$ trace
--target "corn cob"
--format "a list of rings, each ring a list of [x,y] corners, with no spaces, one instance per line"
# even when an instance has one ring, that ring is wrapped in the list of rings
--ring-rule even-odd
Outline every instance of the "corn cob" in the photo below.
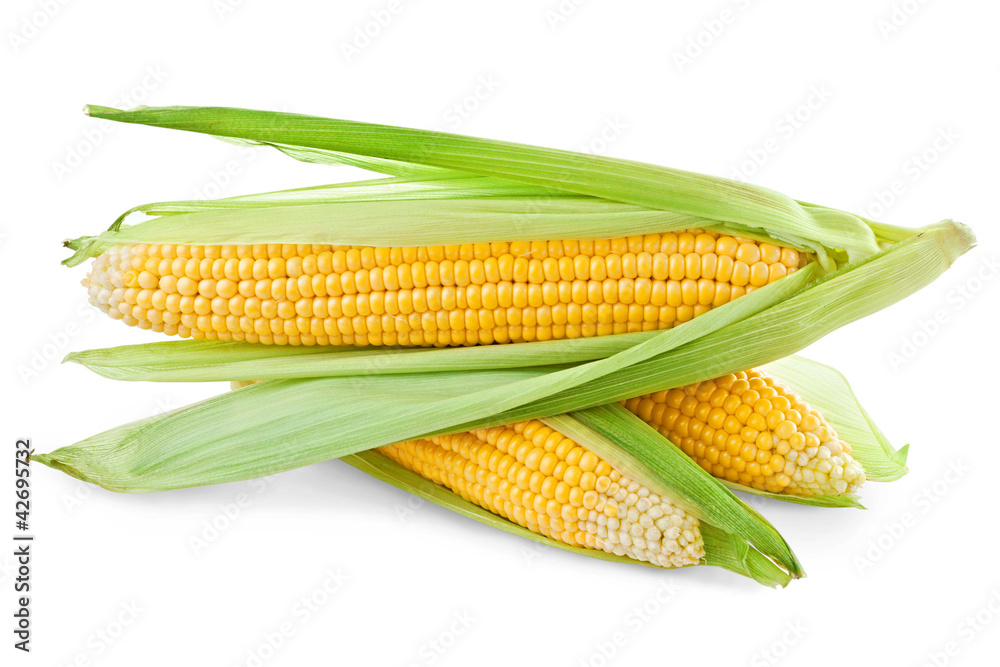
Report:
[[[643,485],[624,476],[592,452],[535,419],[510,425],[383,446],[379,451],[405,467],[454,491],[465,499],[535,532],[570,545],[602,550],[667,568],[696,564],[706,555],[697,519]]]
[[[752,369],[684,387],[633,398],[624,402],[625,407],[659,431],[713,476],[760,490],[801,496],[836,495],[852,492],[866,480],[863,468],[851,455],[851,446],[842,440],[819,412],[797,397],[791,390],[760,370]]]
[[[370,345],[449,346],[573,338],[670,328],[774,281],[799,268],[802,259],[796,249],[694,229],[682,232],[597,240],[466,244],[453,246],[389,247],[309,245],[132,245],[111,247],[98,257],[84,282],[92,304],[126,324],[182,337],[299,345]]]

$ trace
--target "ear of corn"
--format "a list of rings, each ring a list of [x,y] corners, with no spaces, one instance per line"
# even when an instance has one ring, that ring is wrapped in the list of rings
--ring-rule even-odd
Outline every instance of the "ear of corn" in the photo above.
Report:
[[[705,555],[698,520],[640,482],[628,478],[587,449],[539,421],[533,420],[470,432],[439,436],[385,446],[377,450],[402,466],[444,486],[468,500],[526,528],[569,545],[597,549],[664,567],[675,567],[698,564]]]
[[[694,230],[681,233],[653,234],[625,239],[380,248],[301,245],[219,246],[154,245],[114,246],[97,258],[85,283],[93,305],[126,324],[184,337],[300,345],[465,345],[584,337],[671,328],[798,270],[800,257],[794,249]]]
[[[828,423],[823,414],[800,399],[788,388],[766,373],[753,369],[748,371],[630,399],[624,403],[628,410],[656,429],[714,476],[762,491],[795,496],[842,495],[855,490],[865,479],[863,467],[851,456],[851,448]]]
[[[656,449],[675,450],[659,445],[652,431],[635,426],[620,410],[596,408],[573,417],[548,417],[549,428],[536,420],[460,433],[436,436],[384,446],[379,451],[401,465],[518,524],[570,545],[599,549],[668,567],[691,564],[700,559],[703,549],[696,522],[641,482],[622,475],[621,469],[639,469],[647,479],[677,472],[671,461],[655,472]],[[762,489],[803,496],[844,494],[864,480],[863,468],[850,456],[850,447],[832,433],[821,415],[799,401],[781,385],[765,384],[765,376],[755,371],[737,378],[732,376],[698,384],[686,397],[715,400],[728,411],[731,398],[760,418],[763,432],[757,439],[758,450],[737,425],[728,436],[737,441],[737,467],[706,465],[714,451],[698,455],[687,439],[679,441],[678,431],[688,432],[674,414],[653,419],[644,398],[628,402],[629,410],[670,437],[677,446],[709,472]],[[615,435],[618,447],[601,447],[617,464],[613,465],[567,436],[571,433],[585,442],[607,443],[600,436]],[[675,406],[683,409],[684,389],[665,393],[663,407],[673,407],[674,392],[679,392]],[[605,429],[601,435],[589,432],[579,424],[581,419]],[[766,397],[744,403],[751,393]],[[655,455],[628,458],[632,452]],[[695,403],[690,410],[692,417],[699,411]],[[698,506],[694,499],[687,498],[689,506]],[[766,420],[775,421],[770,431]]]
[[[593,338],[538,341],[528,345],[470,347],[462,349],[373,349],[369,351],[337,347],[262,346],[244,343],[201,340],[129,346],[69,354],[67,360],[83,364],[108,377],[131,380],[210,381],[238,379],[281,379],[381,374],[399,374],[445,370],[495,369],[561,365],[603,359],[628,352],[610,364],[598,366],[600,374],[661,354],[719,330],[734,326],[743,318],[763,312],[795,294],[811,282],[816,266],[808,267],[728,304],[711,310],[684,325],[668,331],[624,334]]]

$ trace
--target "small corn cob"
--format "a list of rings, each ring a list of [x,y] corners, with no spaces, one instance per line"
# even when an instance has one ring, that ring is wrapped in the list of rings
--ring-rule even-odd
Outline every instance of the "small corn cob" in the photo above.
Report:
[[[96,258],[85,284],[92,304],[129,325],[183,337],[299,345],[370,345],[449,346],[573,338],[670,328],[794,272],[802,260],[796,249],[694,229],[684,232],[599,240],[493,243],[421,247],[312,246],[308,245],[115,245]]]
[[[529,421],[503,426],[383,446],[378,450],[406,468],[454,491],[465,499],[540,534],[574,546],[598,549],[664,567],[676,567],[696,564],[706,555],[697,519],[643,485],[624,476],[593,453],[539,421]]]
[[[624,402],[625,407],[659,431],[713,476],[764,491],[805,496],[851,493],[866,480],[863,468],[851,455],[851,446],[842,440],[819,412],[797,397],[791,390],[760,370],[753,369],[694,384],[630,399]]]

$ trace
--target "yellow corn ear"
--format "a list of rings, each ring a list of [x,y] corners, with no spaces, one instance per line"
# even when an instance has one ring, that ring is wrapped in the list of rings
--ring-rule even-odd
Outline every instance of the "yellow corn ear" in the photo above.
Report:
[[[761,370],[753,369],[694,384],[630,399],[623,403],[626,407],[660,432],[714,476],[763,491],[805,496],[846,494],[854,491],[866,480],[863,468],[851,455],[851,446],[840,438],[821,413],[796,396],[792,390]]]
[[[533,531],[573,546],[597,549],[664,567],[674,567],[697,564],[706,555],[697,519],[643,485],[622,475],[592,452],[535,419],[510,425],[383,446],[379,451],[405,467],[457,493],[465,499]]]
[[[778,279],[799,268],[804,258],[795,250],[753,240],[696,230],[613,239],[486,243],[448,246],[384,247],[287,245],[133,245],[112,247],[97,257],[85,281],[91,302],[112,317],[133,326],[183,337],[299,345],[369,345],[450,346],[574,338],[670,328]]]

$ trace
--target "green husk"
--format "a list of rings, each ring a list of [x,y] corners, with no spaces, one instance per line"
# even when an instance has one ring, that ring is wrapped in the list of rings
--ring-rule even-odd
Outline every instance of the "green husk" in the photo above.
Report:
[[[84,241],[73,241],[73,246],[89,243],[98,249],[117,244],[145,243],[210,244],[299,243],[393,246],[404,238],[409,245],[442,245],[461,237],[465,243],[494,241],[512,232],[520,238],[543,239],[564,237],[568,228],[585,237],[609,237],[624,230],[639,234],[703,227],[712,222],[674,213],[592,198],[554,198],[540,202],[530,198],[428,199],[334,202],[330,203],[212,210],[171,215],[108,231]]]
[[[429,166],[555,189],[750,228],[804,237],[826,246],[846,250],[854,260],[878,249],[874,233],[863,219],[849,213],[802,204],[765,188],[735,181],[636,162],[506,142],[412,129],[285,113],[214,107],[187,107],[141,108],[125,111],[89,105],[86,113],[99,118],[204,133],[219,137],[305,148],[384,160]]]
[[[109,379],[132,381],[191,382],[231,380],[257,380],[383,374],[423,373],[444,370],[480,370],[548,365],[567,365],[608,357],[659,335],[659,330],[570,340],[539,341],[528,344],[441,348],[361,348],[350,346],[280,346],[204,340],[167,341],[72,352],[63,361],[77,363]]]
[[[795,200],[759,186],[649,164],[458,135],[284,113],[213,107],[140,108],[124,111],[90,105],[85,112],[99,118],[204,133],[236,143],[271,146],[299,160],[329,164],[342,163],[390,174],[392,178],[203,202],[165,202],[137,207],[129,211],[162,215],[134,226],[123,225],[123,215],[103,234],[66,242],[76,253],[64,263],[74,265],[116,243],[265,243],[418,244],[619,236],[697,227],[774,242],[811,252],[826,272],[867,257],[887,245],[911,237],[916,231],[876,223],[850,213]]]
[[[91,115],[112,120],[200,132],[239,143],[272,146],[297,159],[327,164],[344,163],[390,174],[393,178],[231,198],[210,202],[164,202],[132,208],[104,233],[66,242],[76,253],[64,263],[75,265],[116,243],[252,243],[427,244],[633,235],[697,227],[769,241],[811,252],[826,271],[861,259],[914,232],[878,224],[846,212],[797,201],[758,186],[648,164],[449,134],[274,112],[202,107],[140,108],[128,111],[88,106]],[[124,218],[135,211],[162,216],[131,226],[123,225]]]
[[[142,213],[152,216],[160,216],[209,210],[264,208],[273,206],[304,205],[345,202],[399,201],[425,199],[466,199],[552,197],[583,198],[577,195],[556,189],[527,185],[485,177],[466,175],[430,180],[418,178],[396,177],[310,187],[210,200],[183,200],[151,203],[138,206],[128,210],[117,219],[110,229],[116,231],[131,214]]]

